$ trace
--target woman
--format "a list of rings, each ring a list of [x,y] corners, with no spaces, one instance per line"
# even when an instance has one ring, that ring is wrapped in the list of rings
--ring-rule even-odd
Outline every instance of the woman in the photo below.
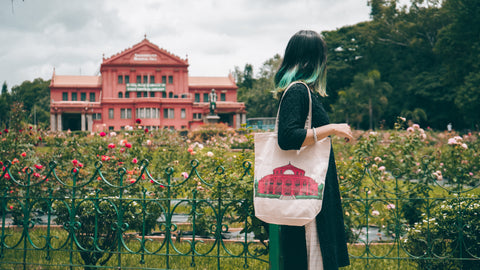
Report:
[[[284,150],[299,149],[304,146],[312,145],[317,141],[332,135],[342,136],[348,141],[352,139],[351,128],[346,124],[329,124],[328,116],[321,103],[321,99],[326,96],[326,68],[327,50],[325,42],[319,34],[313,31],[302,30],[296,33],[290,40],[286,48],[283,61],[275,77],[276,90],[281,94],[292,82],[299,81],[306,83],[308,87],[301,83],[294,83],[285,94],[281,102],[279,117],[278,140],[279,146]],[[336,269],[343,266],[349,265],[349,260],[345,235],[343,218],[337,176],[333,151],[331,150],[328,170],[326,178],[322,210],[317,216],[315,220],[305,226],[281,226],[281,245],[284,265],[284,269]],[[305,129],[305,122],[308,114],[309,100],[307,91],[311,91],[312,101],[312,129]]]

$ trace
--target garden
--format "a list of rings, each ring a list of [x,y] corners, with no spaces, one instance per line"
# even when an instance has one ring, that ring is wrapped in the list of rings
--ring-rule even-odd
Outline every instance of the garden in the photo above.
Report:
[[[0,264],[21,268],[26,265],[61,269],[65,267],[92,269],[99,267],[146,268],[199,268],[237,269],[241,267],[268,268],[269,226],[253,217],[252,193],[253,183],[253,130],[245,128],[234,130],[222,124],[208,125],[193,131],[149,130],[143,127],[141,119],[137,119],[136,124],[121,131],[50,133],[45,128],[26,124],[20,121],[0,133],[0,187],[2,191],[2,218]],[[346,143],[338,137],[333,140],[352,265],[349,269],[416,269],[478,269],[480,262],[480,187],[480,133],[435,132],[399,117],[393,130],[355,131],[355,142]],[[17,107],[12,115],[21,120],[22,107]]]

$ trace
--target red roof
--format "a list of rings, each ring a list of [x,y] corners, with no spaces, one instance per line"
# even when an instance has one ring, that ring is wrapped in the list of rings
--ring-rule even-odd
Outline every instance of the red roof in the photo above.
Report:
[[[193,87],[204,88],[211,87],[216,88],[214,87],[223,88],[237,88],[236,84],[235,83],[231,77],[189,77],[189,87]]]
[[[80,76],[54,75],[52,78],[51,82],[50,87],[101,87],[101,76]]]

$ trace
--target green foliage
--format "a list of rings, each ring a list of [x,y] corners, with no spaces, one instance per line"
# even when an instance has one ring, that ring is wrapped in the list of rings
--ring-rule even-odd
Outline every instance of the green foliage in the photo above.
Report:
[[[239,86],[238,93],[238,100],[245,103],[247,110],[247,117],[260,117],[275,116],[278,103],[273,92],[275,88],[274,85],[274,75],[281,63],[282,59],[278,54],[272,58],[264,62],[263,66],[260,69],[259,78],[255,79],[253,75],[253,66],[246,64],[243,74],[237,67],[237,85]]]
[[[431,201],[432,207],[430,211],[422,214],[422,219],[411,228],[409,229],[404,242],[407,251],[413,256],[426,259],[415,260],[420,269],[477,269],[480,264],[479,260],[468,260],[480,256],[480,234],[477,233],[480,229],[480,205],[477,198],[472,195],[465,197],[457,197],[456,199],[440,201]],[[459,261],[452,258],[463,258],[467,260]],[[444,258],[442,260],[430,259],[434,257]]]

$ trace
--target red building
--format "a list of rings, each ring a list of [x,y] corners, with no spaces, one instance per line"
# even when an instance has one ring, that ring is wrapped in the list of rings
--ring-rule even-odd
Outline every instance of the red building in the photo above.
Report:
[[[130,48],[108,58],[104,58],[100,68],[101,76],[62,76],[53,74],[50,86],[51,102],[51,130],[86,130],[95,132],[102,130],[122,130],[129,126],[135,126],[135,119],[141,119],[143,126],[150,129],[168,128],[173,129],[192,129],[205,123],[210,112],[210,94],[214,88],[217,95],[215,113],[219,117],[218,121],[235,128],[246,122],[246,113],[244,103],[237,102],[237,87],[232,76],[224,77],[188,77],[188,59],[182,59],[158,47],[146,39]]]
[[[290,164],[273,169],[273,174],[267,175],[257,182],[257,192],[256,196],[261,197],[266,197],[277,198],[281,196],[295,196],[295,198],[317,198],[322,199],[323,184],[319,184],[313,179],[305,175],[305,171]]]

